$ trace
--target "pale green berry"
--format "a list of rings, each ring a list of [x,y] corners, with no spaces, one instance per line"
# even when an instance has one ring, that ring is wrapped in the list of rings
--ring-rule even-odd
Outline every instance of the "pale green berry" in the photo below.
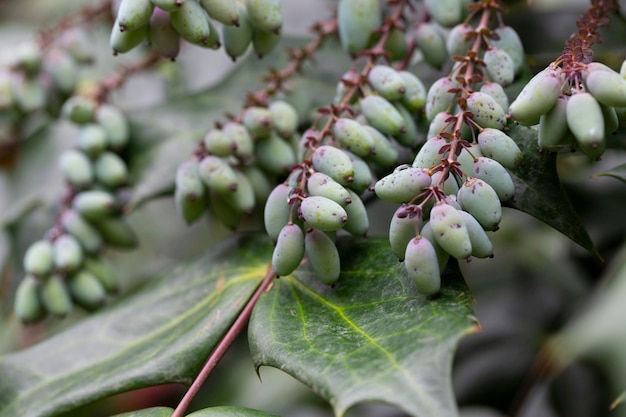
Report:
[[[306,256],[317,278],[325,284],[331,284],[337,281],[340,275],[340,257],[334,242],[324,231],[313,229],[306,233],[304,243]]]
[[[81,270],[68,278],[67,282],[67,286],[72,299],[80,306],[88,310],[94,310],[100,307],[104,304],[106,297],[106,292],[101,282],[93,274],[86,270]]]
[[[53,250],[51,242],[44,240],[40,240],[31,244],[28,248],[24,256],[23,265],[24,269],[27,273],[36,277],[44,277],[48,275],[52,272],[54,266],[53,255]]]
[[[41,303],[49,313],[60,317],[64,317],[70,313],[72,309],[72,303],[70,294],[64,279],[59,274],[55,274],[43,283],[40,294]]]
[[[281,229],[288,223],[290,214],[292,207],[288,202],[292,192],[293,192],[293,188],[286,184],[279,184],[272,190],[267,199],[264,210],[264,221],[265,229],[268,234],[273,240],[277,239]]]
[[[497,230],[499,224],[502,218],[502,210],[500,200],[494,189],[486,182],[478,178],[469,177],[460,188],[457,194],[457,200],[463,209],[471,214],[481,225],[486,230]]]
[[[420,236],[421,237],[414,237],[407,243],[404,259],[404,265],[409,277],[413,280],[420,292],[429,295],[435,294],[440,290],[441,284],[441,279],[438,261],[437,254],[433,246],[429,240]]]
[[[273,252],[272,261],[272,266],[275,272],[279,276],[285,276],[290,274],[298,267],[304,256],[305,250],[305,238],[301,228],[293,223],[289,223],[282,228],[280,232]]]
[[[17,318],[23,323],[28,324],[36,322],[40,320],[44,317],[46,312],[40,300],[39,293],[41,289],[41,285],[37,279],[31,275],[27,275],[20,282],[17,287],[14,300],[14,311]]]
[[[420,168],[408,167],[408,168],[396,171],[378,180],[374,186],[374,190],[377,196],[384,200],[396,203],[405,203],[411,201],[421,193],[427,187],[431,185],[431,177],[425,170]]]
[[[318,230],[327,231],[334,231],[342,228],[348,220],[346,211],[337,203],[327,198],[319,196],[311,196],[304,199],[300,205],[300,212],[302,217],[308,226]]]
[[[489,184],[493,188],[501,202],[505,202],[511,200],[515,193],[515,185],[511,176],[508,172],[505,167],[495,160],[487,157],[482,157],[478,156],[474,161],[471,172],[467,174],[482,180]]]
[[[384,65],[376,65],[368,72],[368,81],[371,87],[381,96],[389,100],[398,100],[402,98],[406,90],[406,85],[404,79],[394,68]]]
[[[429,223],[435,240],[443,249],[453,257],[459,259],[465,259],[471,256],[472,248],[468,230],[463,219],[456,209],[452,206],[444,203],[437,203],[431,210]]]
[[[497,161],[505,167],[511,169],[514,167],[521,156],[522,152],[518,146],[512,138],[499,130],[491,128],[484,128],[478,135],[478,145],[483,156],[489,157]]]

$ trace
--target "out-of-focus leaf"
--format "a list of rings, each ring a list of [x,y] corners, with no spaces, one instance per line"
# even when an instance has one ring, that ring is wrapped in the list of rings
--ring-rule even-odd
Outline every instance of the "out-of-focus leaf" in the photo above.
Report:
[[[232,240],[195,263],[180,266],[132,297],[33,347],[0,358],[0,417],[26,416],[38,417],[55,415],[106,396],[138,388],[166,383],[191,383],[209,353],[227,330],[265,274],[271,250],[271,243],[264,238],[250,236]]]
[[[190,414],[186,417],[279,417],[273,414],[269,414],[262,411],[250,409],[245,407],[225,406],[221,407],[213,407],[197,411]]]
[[[624,392],[626,385],[626,331],[624,321],[626,314],[626,250],[615,261],[613,271],[608,274],[608,280],[582,314],[577,317],[548,343],[546,353],[547,362],[553,372],[558,372],[573,362],[581,360],[594,363],[600,366],[608,377],[613,390],[612,394],[614,399],[615,415],[620,417],[626,415],[626,407],[622,406]]]
[[[556,154],[540,151],[537,142],[537,131],[531,128],[512,125],[508,133],[517,143],[522,151],[522,156],[512,171],[516,189],[515,198],[510,202],[506,203],[507,206],[524,212],[552,227],[595,255],[600,256],[594,244],[571,203],[560,182],[556,168]]]
[[[442,293],[431,299],[418,292],[413,282],[407,277],[404,268],[390,252],[386,239],[369,239],[360,243],[352,242],[341,249],[342,274],[338,282],[331,287],[322,284],[307,270],[298,270],[292,275],[280,278],[272,291],[261,299],[255,309],[249,328],[249,339],[256,366],[268,365],[281,369],[309,386],[333,405],[336,415],[341,416],[351,407],[362,402],[382,402],[396,406],[414,416],[445,417],[456,416],[458,412],[451,386],[451,363],[459,338],[477,329],[471,305],[472,299],[455,262],[444,272]]]
[[[626,183],[626,164],[622,164],[612,168],[607,171],[595,174],[594,177],[606,176],[615,178],[621,181]]]

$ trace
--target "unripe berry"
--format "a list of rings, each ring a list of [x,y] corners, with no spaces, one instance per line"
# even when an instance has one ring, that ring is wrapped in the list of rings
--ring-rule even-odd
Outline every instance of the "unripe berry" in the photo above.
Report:
[[[418,196],[425,188],[431,185],[431,177],[425,170],[418,168],[410,167],[392,173],[381,179],[374,185],[374,190],[377,196],[384,200],[397,203],[406,203]]]
[[[407,272],[421,292],[427,295],[435,294],[439,291],[441,284],[440,271],[436,252],[433,246],[428,239],[421,237],[414,237],[409,242],[406,248],[404,260],[404,265]]]
[[[76,270],[81,264],[83,260],[83,251],[77,239],[70,235],[65,234],[58,237],[53,243],[53,256],[55,268],[60,271],[65,272],[70,272]]]
[[[337,8],[338,30],[340,41],[342,46],[345,51],[352,55],[356,54],[367,47],[373,37],[373,31],[379,28],[382,22],[382,15],[379,2],[376,0],[340,0]]]
[[[394,136],[406,129],[404,118],[390,102],[381,96],[373,95],[368,95],[361,100],[361,110],[370,125],[385,134]]]
[[[363,202],[357,193],[350,189],[348,190],[351,202],[344,208],[346,212],[348,219],[342,229],[355,236],[366,236],[369,229],[369,221],[368,212]]]
[[[497,161],[505,167],[510,169],[514,168],[516,162],[521,156],[521,151],[513,139],[501,131],[493,128],[485,128],[478,135],[478,145],[482,154]]]
[[[505,111],[500,106],[492,97],[484,93],[477,91],[471,93],[467,100],[467,110],[471,112],[473,116],[473,120],[480,126],[484,128],[492,128],[501,129],[505,127],[507,123]]]
[[[60,317],[64,317],[70,313],[72,309],[72,301],[64,279],[59,274],[53,274],[48,280],[43,283],[40,295],[42,304],[49,313]]]
[[[40,320],[44,317],[46,312],[44,309],[40,300],[39,294],[41,285],[33,276],[27,275],[18,285],[15,295],[14,310],[16,317],[23,323],[27,324],[36,322]]]
[[[302,217],[309,227],[323,231],[334,231],[342,228],[348,220],[347,214],[344,208],[335,202],[327,198],[319,196],[311,196],[304,199],[300,205],[300,212]]]
[[[52,244],[46,240],[40,240],[31,244],[28,248],[24,256],[23,265],[24,269],[27,273],[36,277],[44,277],[50,274],[54,266]]]
[[[472,248],[468,230],[463,219],[456,209],[450,205],[443,203],[437,203],[431,210],[429,223],[436,241],[445,251],[455,258],[460,259],[466,259],[472,254]]]
[[[368,72],[368,81],[372,88],[383,97],[389,100],[398,100],[402,98],[406,90],[405,81],[396,70],[391,67],[384,65],[376,65]]]
[[[344,118],[340,118],[333,124],[333,135],[335,138],[342,146],[358,155],[365,156],[373,152],[373,140],[361,124],[352,119]]]
[[[458,202],[464,210],[470,213],[482,226],[486,230],[496,230],[502,218],[502,210],[500,201],[496,192],[489,184],[480,179],[469,177],[466,181],[460,188],[456,198]]]
[[[283,227],[278,237],[276,245],[273,252],[272,261],[272,267],[278,276],[285,276],[291,273],[298,267],[304,256],[305,250],[305,239],[301,228],[297,225],[290,223]]]
[[[305,240],[305,253],[314,272],[317,278],[326,284],[332,284],[338,280],[340,273],[340,257],[334,242],[325,232],[313,229],[306,233]]]
[[[315,170],[327,174],[336,181],[344,185],[353,181],[354,175],[354,167],[348,155],[339,149],[328,145],[323,145],[316,148],[312,156],[312,165]]]
[[[287,204],[293,189],[286,184],[279,184],[272,190],[267,199],[264,210],[264,221],[265,229],[268,234],[273,240],[277,239],[281,229],[288,223],[291,205]]]

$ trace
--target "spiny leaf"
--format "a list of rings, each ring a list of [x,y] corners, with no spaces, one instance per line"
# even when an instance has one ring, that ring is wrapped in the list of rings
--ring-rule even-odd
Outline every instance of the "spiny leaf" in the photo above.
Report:
[[[394,405],[415,416],[448,417],[457,415],[450,377],[452,358],[458,342],[462,336],[476,329],[471,306],[472,297],[463,281],[457,265],[452,266],[444,273],[442,294],[431,300],[419,292],[388,248],[388,241],[381,239],[370,239],[341,248],[342,274],[335,287],[322,285],[308,270],[297,270],[293,275],[277,279],[276,287],[257,303],[249,328],[249,339],[256,366],[269,365],[285,371],[312,388],[332,404],[338,417],[351,407],[362,402],[377,401]]]
[[[537,142],[537,131],[531,128],[513,125],[508,133],[516,142],[522,151],[522,156],[512,171],[516,189],[515,198],[510,202],[506,203],[507,206],[524,212],[549,225],[569,238],[576,243],[600,258],[599,253],[571,203],[560,182],[556,168],[556,154],[540,151]]]
[[[0,417],[26,416],[39,417],[62,413],[83,404],[114,394],[147,386],[178,382],[189,384],[210,352],[231,324],[266,273],[267,261],[271,255],[270,240],[248,237],[233,240],[195,263],[179,267],[153,283],[151,287],[99,314],[95,315],[64,332],[28,349],[0,357]]]

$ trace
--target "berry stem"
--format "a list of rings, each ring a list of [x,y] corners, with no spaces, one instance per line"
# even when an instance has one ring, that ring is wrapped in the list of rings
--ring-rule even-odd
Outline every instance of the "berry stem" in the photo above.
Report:
[[[94,5],[88,5],[83,7],[73,14],[64,17],[53,27],[43,30],[39,33],[37,41],[41,49],[44,50],[53,42],[55,38],[68,29],[81,24],[87,23],[102,17],[112,20],[111,9],[112,11],[112,0],[103,0]]]
[[[212,352],[194,381],[176,408],[171,417],[183,417],[192,400],[197,394],[208,377],[249,321],[252,311],[261,295],[270,289],[276,274],[270,265],[265,276],[237,318]]]

